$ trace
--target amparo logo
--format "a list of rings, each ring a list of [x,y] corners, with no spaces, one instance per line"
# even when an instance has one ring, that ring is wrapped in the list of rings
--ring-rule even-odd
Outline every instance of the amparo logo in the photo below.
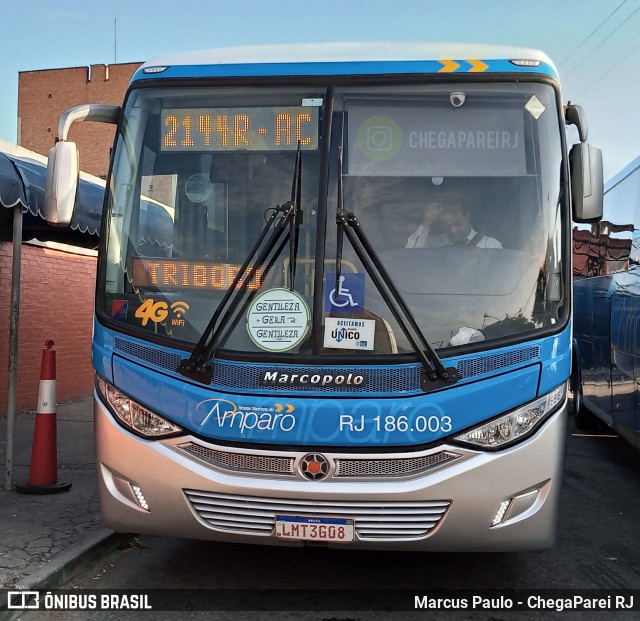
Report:
[[[195,408],[196,416],[204,416],[199,424],[200,429],[203,430],[207,424],[231,431],[237,430],[242,434],[255,429],[259,431],[276,431],[289,432],[293,430],[296,424],[296,418],[292,413],[295,409],[293,405],[287,404],[285,413],[283,404],[277,404],[273,407],[238,406],[233,402],[222,399],[213,398],[204,400],[197,404]]]
[[[388,116],[376,115],[369,118],[360,125],[357,134],[357,144],[364,156],[371,160],[380,161],[384,161],[395,157],[401,145],[402,139],[402,133],[400,128],[396,122]]]

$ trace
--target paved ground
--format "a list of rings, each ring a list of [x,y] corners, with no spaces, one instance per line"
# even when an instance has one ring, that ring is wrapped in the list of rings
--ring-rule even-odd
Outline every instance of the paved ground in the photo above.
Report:
[[[0,488],[0,589],[55,589],[72,580],[121,543],[124,537],[102,527],[98,510],[93,437],[92,398],[57,406],[58,483],[72,483],[67,493],[50,495],[26,495],[4,490],[4,477]],[[593,588],[634,588],[637,584],[637,557],[632,546],[635,529],[626,527],[628,515],[634,515],[633,496],[615,487],[625,478],[612,478],[611,497],[606,503],[594,493],[592,482],[594,476],[607,478],[611,470],[620,467],[614,464],[614,449],[606,445],[604,455],[600,457],[588,447],[569,444],[565,496],[573,491],[565,525],[565,537],[569,536],[578,558],[562,558],[562,548],[550,553],[561,559],[549,568],[540,583],[549,587],[560,583],[566,586]],[[136,575],[159,576],[160,584],[186,584],[191,588],[199,585],[187,571],[180,570],[181,583],[175,582],[175,569],[185,563],[206,582],[199,588],[207,588],[212,558],[230,558],[212,551],[212,544],[180,542],[178,553],[167,553],[165,549],[147,572],[127,562],[124,567]],[[14,460],[14,482],[25,484],[29,476],[35,414],[18,415],[15,427]],[[248,552],[246,546],[228,552],[238,558],[243,574],[253,562],[261,573],[254,583],[263,585],[266,562],[255,561],[261,557],[278,559],[291,553],[277,549]],[[501,571],[505,576],[528,575],[521,563],[511,564],[515,558],[497,555],[505,561]],[[637,453],[625,445],[621,449],[630,457],[623,464],[637,481]],[[5,464],[6,420],[0,418],[0,461]],[[17,619],[17,611],[3,610],[5,602],[0,601],[0,621]],[[492,576],[484,560],[475,559],[479,576]],[[221,584],[228,584],[229,560],[216,570],[225,572]],[[154,547],[177,545],[169,539],[157,538]],[[460,556],[455,559],[441,555],[457,572]],[[280,568],[289,564],[276,562],[269,575],[277,575]],[[335,565],[330,565],[321,575],[337,575]],[[587,553],[592,548],[600,563],[594,564]],[[159,570],[168,567],[174,572],[170,579]],[[594,508],[606,515],[606,519],[595,519]],[[100,588],[123,587],[101,581]],[[111,574],[128,577],[123,569]],[[198,552],[202,565],[193,564]],[[366,576],[367,570],[363,569],[355,575]],[[59,616],[53,613],[53,618],[86,618]],[[90,588],[98,587],[92,576]],[[349,567],[343,566],[344,572],[353,573]],[[308,563],[298,572],[304,575]],[[400,559],[400,566],[408,565],[404,559]],[[614,438],[616,447],[623,441]]]
[[[6,418],[0,419],[0,457],[3,467],[3,478],[0,485],[0,588],[52,588],[61,584],[68,576],[76,561],[89,551],[93,552],[107,541],[112,533],[101,525],[98,506],[94,459],[92,398],[58,405],[56,409],[58,462],[57,483],[72,483],[67,493],[42,495],[21,494],[14,490],[6,491],[4,477],[6,458]],[[17,415],[15,424],[14,447],[14,484],[27,484],[29,477],[34,430],[35,412]]]

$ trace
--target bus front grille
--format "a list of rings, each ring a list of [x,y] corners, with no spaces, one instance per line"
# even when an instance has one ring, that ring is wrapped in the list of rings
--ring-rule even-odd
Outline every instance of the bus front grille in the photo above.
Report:
[[[285,456],[269,456],[256,454],[224,451],[209,447],[193,442],[189,442],[176,447],[191,455],[203,460],[220,469],[238,472],[283,475],[294,475],[294,458]]]
[[[442,451],[437,453],[408,458],[374,459],[349,459],[339,458],[335,459],[336,467],[335,477],[340,478],[363,477],[408,477],[416,475],[459,459],[462,455],[452,452]]]
[[[328,476],[332,478],[372,478],[410,478],[449,464],[463,457],[461,453],[443,450],[438,452],[407,457],[388,457],[382,456],[374,458],[362,457],[334,457],[335,470]],[[235,474],[296,476],[296,456],[272,454],[260,454],[252,452],[229,451],[191,441],[183,444],[177,444],[175,448],[218,469]]]
[[[260,536],[270,536],[274,532],[276,515],[353,519],[358,539],[365,541],[398,540],[410,541],[425,538],[439,524],[450,505],[450,501],[335,501],[275,498],[234,495],[192,490],[185,490],[186,497],[196,514],[205,525],[217,531]]]

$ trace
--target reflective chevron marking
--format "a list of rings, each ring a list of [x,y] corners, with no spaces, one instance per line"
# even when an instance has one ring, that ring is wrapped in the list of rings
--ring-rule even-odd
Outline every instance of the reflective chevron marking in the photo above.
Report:
[[[487,70],[489,66],[482,61],[478,60],[466,60],[472,67],[467,71],[472,72],[483,72]]]
[[[444,66],[439,70],[439,73],[443,73],[454,72],[460,67],[460,64],[452,60],[440,60],[439,62]]]
[[[450,60],[441,60],[437,61],[443,66],[438,71],[439,73],[466,72],[473,72],[475,73],[484,72],[489,68],[488,64],[480,60],[462,60],[458,61]]]

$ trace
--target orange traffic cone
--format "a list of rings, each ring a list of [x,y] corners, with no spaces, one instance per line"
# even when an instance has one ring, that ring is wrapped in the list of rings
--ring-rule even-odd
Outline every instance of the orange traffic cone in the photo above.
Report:
[[[56,422],[56,368],[54,344],[53,340],[47,340],[43,351],[40,378],[38,400],[35,423],[28,485],[16,485],[16,491],[28,494],[49,494],[65,492],[69,490],[72,484],[57,483],[57,445]]]

